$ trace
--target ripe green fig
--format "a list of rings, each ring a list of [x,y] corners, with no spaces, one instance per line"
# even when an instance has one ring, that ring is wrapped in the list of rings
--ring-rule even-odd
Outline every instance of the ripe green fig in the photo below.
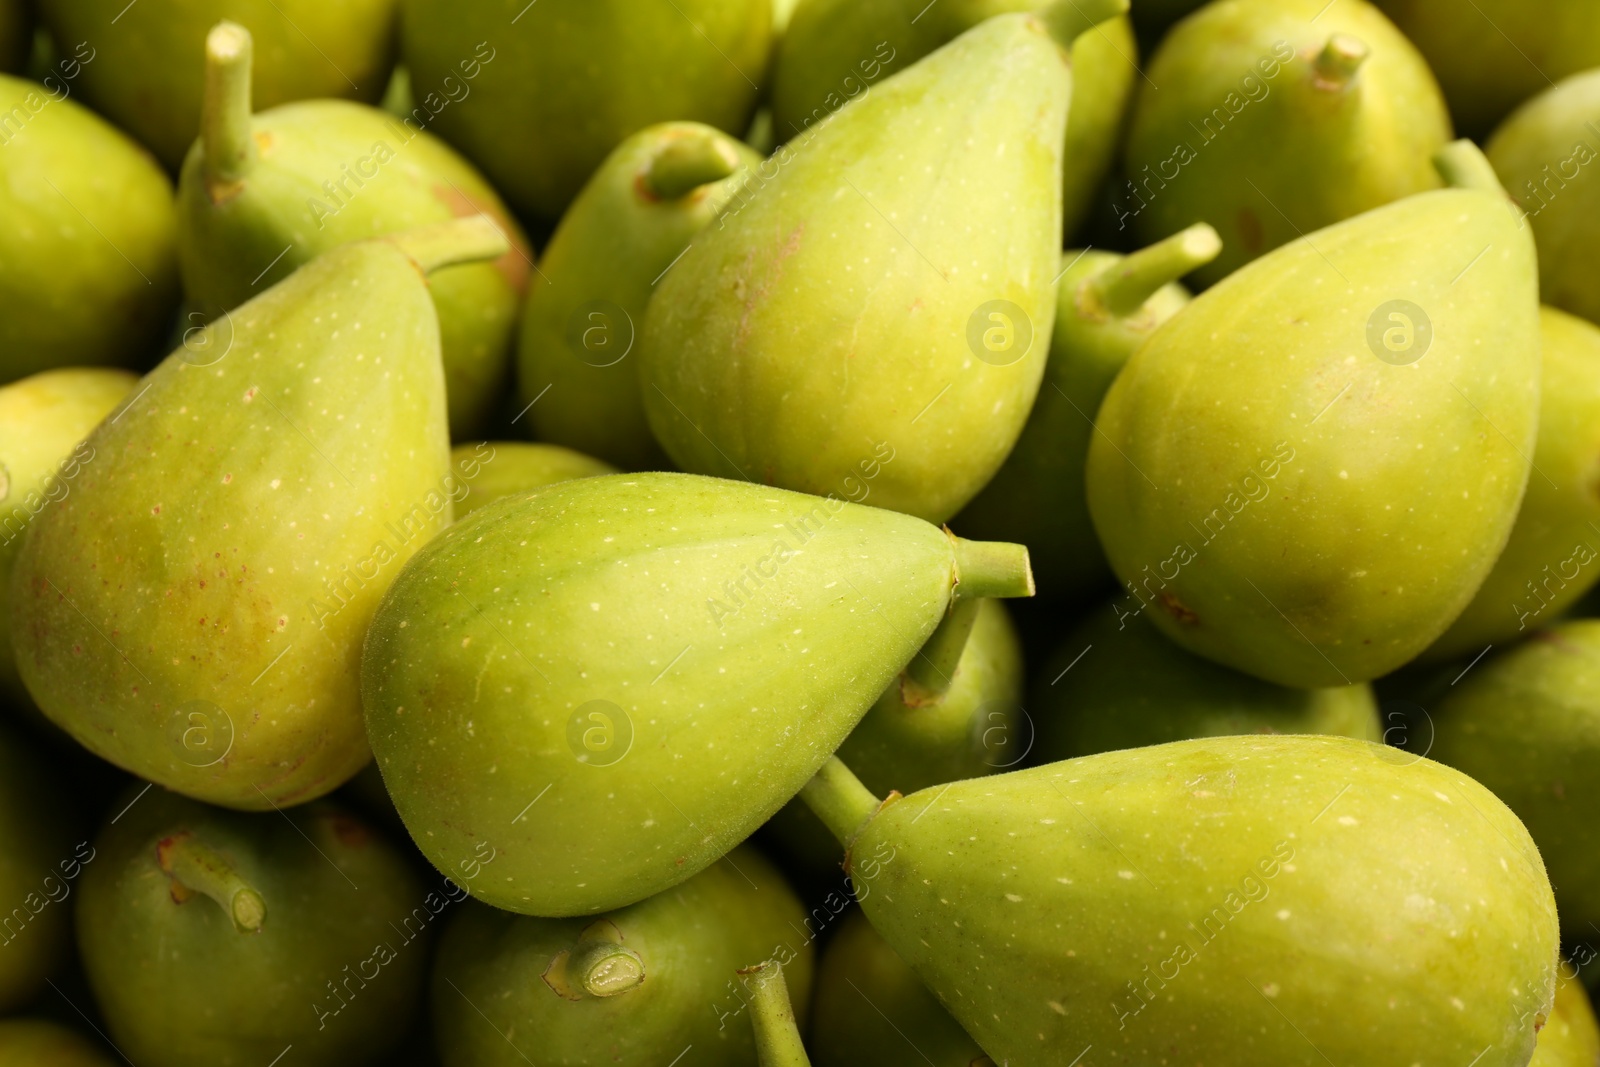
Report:
[[[484,0],[465,6],[450,0],[402,0],[401,50],[425,121],[477,163],[519,212],[538,219],[556,221],[609,153],[628,136],[652,124],[672,120],[700,121],[736,135],[748,127],[771,48],[772,0],[675,0],[667,4],[641,4],[636,0],[590,0],[581,4],[530,4],[523,0]]]
[[[65,793],[60,770],[8,727],[0,728],[0,1012],[12,1012],[31,1000],[72,957],[70,905],[66,903],[84,866],[95,858],[94,848],[75,838],[74,796]]]
[[[640,395],[637,354],[630,358],[652,289],[682,255],[693,236],[711,222],[762,157],[753,149],[711,127],[695,123],[675,122],[652,126],[629,137],[606,158],[563,217],[543,255],[524,308],[517,354],[519,388],[536,438],[571,447],[626,469],[662,469],[667,461],[651,432]]]
[[[112,1055],[82,1036],[57,1023],[34,1019],[13,1018],[0,1021],[0,1067],[114,1067],[117,1062]]]
[[[1061,144],[1073,77],[1065,45],[1093,25],[1126,9],[1126,0],[1058,0],[1041,15],[1012,14],[991,18],[852,103],[781,154],[772,181],[749,182],[655,289],[641,335],[641,386],[651,427],[668,454],[684,469],[740,477],[810,493],[854,492],[878,442],[888,443],[897,458],[872,482],[870,504],[938,522],[949,518],[989,480],[1013,445],[1037,393],[1055,309],[1053,281],[1059,269]]]
[[[1547,0],[1534,6],[1511,0],[1472,0],[1466,7],[1449,0],[1376,0],[1421,51],[1440,82],[1457,125],[1465,135],[1484,135],[1520,103],[1547,89],[1555,81],[1600,65],[1600,9],[1590,0]]]
[[[1451,139],[1450,119],[1437,85],[1420,54],[1377,8],[1363,0],[1215,0],[1173,29],[1156,53],[1131,114],[1126,160],[1127,184],[1118,214],[1145,241],[1164,237],[1200,219],[1217,228],[1225,246],[1219,256],[1193,273],[1198,284],[1211,285],[1261,255],[1313,231],[1441,184],[1428,160]]]
[[[967,616],[938,631],[938,640],[927,643],[884,691],[837,751],[874,792],[907,792],[950,781],[990,774],[1018,765],[1028,754],[1034,731],[1022,708],[1023,663],[1019,637],[1003,605],[995,599],[959,601],[953,610]],[[814,876],[837,875],[838,849],[830,832],[800,800],[792,799],[768,823],[764,832],[791,864]]]
[[[84,41],[93,47],[94,62],[85,61],[76,85],[87,103],[148,146],[168,169],[177,171],[201,127],[204,67],[195,61],[209,30],[223,18],[242,24],[257,36],[262,61],[253,75],[254,98],[264,109],[302,99],[333,97],[375,103],[383,96],[393,62],[397,0],[344,0],[333,4],[312,0],[146,0],[131,6],[117,0],[37,0],[41,19],[61,44]]]
[[[452,449],[451,460],[461,483],[461,491],[455,494],[455,517],[458,521],[470,513],[505,496],[521,493],[569,479],[617,473],[611,465],[575,451],[555,445],[500,441],[464,444]]]
[[[498,850],[494,876],[473,888],[476,898],[507,911],[546,916],[585,915],[621,907],[676,885],[711,864],[763,823],[815,773],[944,619],[961,620],[951,600],[1032,593],[1024,547],[964,541],[920,520],[886,510],[694,475],[655,473],[571,480],[487,506],[433,540],[403,569],[371,622],[362,663],[363,702],[371,744],[396,807],[426,857],[445,872],[484,842]]]
[[[1527,1067],[1591,1067],[1600,1062],[1600,1027],[1583,985],[1567,963],[1563,967],[1558,979],[1553,1012],[1539,1036],[1537,1048]]]
[[[865,91],[874,90],[879,79],[901,71],[989,17],[1044,8],[1045,0],[947,0],[933,7],[924,0],[808,0],[797,9],[795,21],[779,43],[772,77],[773,123],[778,140],[794,138]],[[1073,235],[1088,210],[1091,197],[1109,173],[1138,71],[1138,49],[1127,15],[1109,19],[1071,43],[1073,82],[1064,153],[1063,233]]]
[[[333,1066],[377,1063],[402,1035],[393,1020],[421,998],[437,893],[429,893],[398,851],[351,814],[326,801],[284,812],[229,813],[147,785],[129,793],[95,841],[97,859],[86,865],[76,914],[78,943],[87,976],[116,1045],[132,1062],[184,1067],[268,1063],[292,1044],[296,1063]]]
[[[1366,684],[1309,690],[1288,688],[1245,675],[1184,651],[1138,614],[1119,617],[1114,607],[1094,611],[1074,630],[1040,676],[1029,703],[1038,732],[1033,758],[1045,762],[1194,738],[1246,734],[1331,734],[1371,741],[1385,740],[1371,688]]]
[[[1600,923],[1600,827],[1593,816],[1600,801],[1600,781],[1592,771],[1600,757],[1600,619],[1559,622],[1507,651],[1487,659],[1465,674],[1430,711],[1435,739],[1429,755],[1478,779],[1518,814],[1537,843],[1556,890],[1563,928],[1571,937],[1591,936],[1590,923]]]
[[[149,375],[121,412],[87,438],[96,460],[81,466],[68,494],[33,518],[15,566],[11,590],[12,640],[22,678],[44,714],[96,754],[140,776],[213,803],[253,810],[302,802],[337,788],[368,760],[356,671],[361,641],[380,596],[407,557],[452,518],[438,325],[423,274],[445,264],[499,257],[507,245],[492,220],[479,217],[334,248],[261,295],[198,331]]]
[[[1572,76],[1526,103],[1497,129],[1486,150],[1506,188],[1527,214],[1538,248],[1541,292],[1544,302],[1600,323],[1600,269],[1595,266],[1593,252],[1600,235],[1600,178],[1596,178],[1600,156],[1600,69]]]
[[[1422,193],[1321,230],[1256,260],[1191,302],[1137,350],[1113,384],[1098,414],[1086,474],[1091,517],[1112,565],[1128,591],[1117,612],[1150,611],[1160,629],[1190,651],[1277,684],[1310,689],[1357,684],[1393,670],[1419,654],[1464,610],[1506,543],[1528,476],[1539,411],[1539,317],[1533,244],[1478,149],[1463,140],[1442,150],[1436,161],[1454,188]]]
[[[816,1067],[853,1067],[866,1062],[880,1067],[970,1067],[985,1054],[858,909],[850,911],[824,949],[818,967],[813,999],[810,1046]]]
[[[73,82],[57,78],[49,86],[0,74],[0,217],[6,221],[0,228],[0,383],[64,365],[141,364],[163,338],[179,294],[172,184],[142,148],[97,115],[68,98]],[[62,61],[86,71],[77,57]]]
[[[735,970],[794,941],[805,917],[802,905],[771,864],[753,849],[743,846],[676,887],[599,917],[548,919],[514,915],[472,901],[454,918],[444,933],[432,977],[432,1008],[438,1044],[446,1067],[510,1067],[536,1061],[578,1067],[659,1067],[688,1047],[696,1048],[695,1063],[713,1067],[747,1067],[756,1057],[748,1022],[739,1018],[749,997],[735,977]],[[812,950],[808,943],[788,952],[786,967],[803,1013],[811,986]]]
[[[1077,601],[1115,583],[1091,522],[1083,480],[1096,413],[1113,380],[1136,348],[1189,301],[1189,294],[1176,280],[1215,257],[1221,248],[1215,230],[1203,222],[1130,256],[1090,250],[1066,252],[1057,291],[1057,308],[1043,385],[1017,444],[996,475],[961,513],[956,525],[980,538],[1013,540],[1031,546],[1041,596]]]
[[[1427,651],[1426,658],[1435,661],[1477,654],[1490,645],[1510,643],[1540,622],[1554,621],[1600,580],[1600,501],[1594,492],[1600,473],[1600,327],[1549,307],[1541,308],[1542,382],[1538,431],[1527,488],[1506,546],[1468,607]]]
[[[800,1033],[782,965],[776,961],[769,961],[738,972],[745,978],[752,995],[749,1003],[751,1024],[756,1047],[758,1067],[812,1067]]]
[[[427,282],[438,317],[451,431],[456,438],[478,433],[500,401],[508,378],[515,319],[531,262],[528,242],[498,196],[471,164],[415,123],[404,125],[374,107],[337,100],[306,101],[251,115],[252,37],[244,27],[225,21],[214,27],[205,42],[206,85],[201,135],[185,159],[179,183],[179,253],[186,297],[208,319],[235,307],[330,249],[356,240],[384,236],[481,212],[493,218],[512,246],[494,261],[458,264],[435,273]]]
[[[10,577],[26,529],[36,515],[73,491],[73,483],[82,465],[93,461],[94,451],[84,442],[96,425],[109,414],[134,386],[137,377],[126,371],[104,368],[76,368],[42,372],[0,388],[0,697],[11,703],[29,702],[11,654],[9,597]]]
[[[1558,944],[1555,904],[1535,845],[1511,811],[1465,774],[1382,745],[1336,737],[1249,736],[1205,739],[1096,755],[878,801],[835,759],[802,793],[846,845],[846,869],[869,889],[861,903],[868,919],[996,1063],[1067,1067],[1093,1048],[1129,1063],[1225,1063],[1238,1067],[1429,1063],[1521,1067],[1553,1005]],[[874,856],[871,880],[852,866],[862,856]]]

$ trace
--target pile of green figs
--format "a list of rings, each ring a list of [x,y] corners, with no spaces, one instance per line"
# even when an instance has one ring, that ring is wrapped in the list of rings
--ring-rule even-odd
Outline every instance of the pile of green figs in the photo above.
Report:
[[[0,1067],[1600,1067],[1600,418],[1600,3],[1561,0],[0,0]]]

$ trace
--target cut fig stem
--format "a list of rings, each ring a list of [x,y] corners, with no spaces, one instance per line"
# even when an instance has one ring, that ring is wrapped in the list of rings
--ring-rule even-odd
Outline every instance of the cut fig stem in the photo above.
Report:
[[[1094,26],[1124,14],[1130,9],[1129,0],[1054,0],[1049,6],[1038,12],[1038,16],[1047,26],[1052,37],[1065,48],[1070,49],[1076,39]]]
[[[810,1062],[799,1033],[790,998],[780,964],[774,960],[740,971],[751,994],[750,1002],[751,1019],[760,1067],[810,1067]]]
[[[1198,223],[1157,243],[1129,255],[1098,273],[1084,283],[1089,296],[1100,304],[1111,315],[1122,318],[1136,314],[1156,292],[1216,258],[1223,246],[1216,229],[1205,223]]]
[[[496,259],[510,250],[510,244],[503,230],[489,215],[479,214],[400,233],[390,239],[406,253],[425,274],[456,264]]]
[[[1370,49],[1362,40],[1346,34],[1336,33],[1331,36],[1313,62],[1313,77],[1317,87],[1330,90],[1339,90],[1348,86],[1370,54]]]
[[[1444,146],[1435,153],[1433,160],[1435,168],[1450,187],[1461,189],[1472,189],[1492,193],[1502,197],[1506,194],[1493,167],[1482,151],[1470,140],[1460,139]]]
[[[877,811],[881,803],[836,756],[829,759],[799,794],[801,799],[847,849],[856,836]]]
[[[959,599],[1032,597],[1036,590],[1027,548],[1014,543],[973,541],[951,535],[955,550],[956,578],[954,596]]]
[[[597,939],[584,941],[570,953],[566,971],[567,981],[580,987],[593,997],[609,997],[627,992],[640,986],[646,980],[643,960],[636,952],[617,943]]]
[[[214,187],[242,181],[257,160],[256,148],[252,133],[251,87],[253,43],[250,33],[244,26],[223,20],[209,32],[206,42],[205,76],[201,122],[202,148],[207,185]]]
[[[645,185],[655,197],[665,200],[676,200],[702,186],[728,178],[738,167],[739,161],[732,147],[708,132],[677,138],[666,145],[653,159],[645,176]]]
[[[901,687],[909,705],[921,706],[938,702],[949,691],[982,603],[980,599],[962,598],[953,600],[949,610],[924,645],[905,670],[906,682]]]
[[[187,832],[181,832],[160,841],[157,846],[157,859],[162,870],[170,875],[176,886],[187,892],[204,894],[221,906],[240,933],[253,932],[261,928],[266,912],[266,905],[260,894],[222,857]]]

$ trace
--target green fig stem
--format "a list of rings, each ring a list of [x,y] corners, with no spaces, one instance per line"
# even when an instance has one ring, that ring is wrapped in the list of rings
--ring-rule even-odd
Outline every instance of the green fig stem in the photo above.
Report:
[[[846,849],[879,808],[880,802],[836,756],[830,758],[800,792],[799,797],[828,828]]]
[[[215,901],[227,913],[239,933],[253,932],[261,929],[266,913],[266,905],[261,895],[242,878],[227,861],[199,841],[190,832],[181,832],[161,840],[157,846],[158,864],[184,894],[201,893]]]
[[[954,596],[959,599],[1032,597],[1036,592],[1027,547],[1013,543],[973,541],[950,535],[954,545],[955,563],[955,581]]]
[[[619,944],[604,940],[586,940],[571,952],[566,965],[567,981],[580,987],[593,997],[609,997],[624,993],[641,986],[645,979],[644,962],[636,952]]]
[[[1115,317],[1124,318],[1135,315],[1156,292],[1216,258],[1222,248],[1222,242],[1216,230],[1208,224],[1198,223],[1162,241],[1130,254],[1083,282],[1084,295]]]
[[[406,231],[389,238],[426,274],[454,264],[495,259],[510,251],[510,243],[501,227],[488,215],[480,214]]]
[[[982,601],[978,599],[963,598],[953,600],[947,613],[905,670],[905,678],[902,684],[902,699],[910,706],[918,707],[939,703],[949,691],[977,617]]]
[[[760,1067],[810,1067],[810,1062],[801,1039],[781,966],[775,959],[740,971],[750,992],[751,1020]]]
[[[707,184],[726,179],[738,169],[739,161],[732,148],[720,138],[708,132],[699,132],[675,138],[663,147],[654,157],[644,175],[644,185],[653,196],[663,200],[676,200]]]
[[[224,20],[212,28],[206,39],[204,91],[202,101],[201,134],[204,169],[208,185],[214,187],[242,181],[256,162],[257,152],[252,132],[251,88],[253,45],[251,34],[244,26]]]
[[[1363,41],[1347,34],[1335,33],[1328,40],[1321,51],[1313,62],[1313,82],[1319,88],[1330,90],[1339,90],[1348,86],[1370,54],[1370,49]]]
[[[1433,157],[1434,166],[1449,187],[1461,189],[1469,189],[1492,193],[1505,198],[1506,193],[1487,157],[1471,140],[1459,139],[1439,149]]]
[[[1075,40],[1094,26],[1124,14],[1130,9],[1129,0],[1055,0],[1036,14],[1045,23],[1051,36],[1063,47],[1070,50]]]

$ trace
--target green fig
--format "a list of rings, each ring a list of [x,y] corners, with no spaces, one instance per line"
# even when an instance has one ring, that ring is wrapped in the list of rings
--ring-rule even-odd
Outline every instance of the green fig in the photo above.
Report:
[[[555,445],[503,441],[459,445],[451,453],[452,465],[458,472],[463,490],[455,495],[455,517],[458,521],[470,513],[505,496],[522,493],[570,479],[617,473],[610,465],[575,451]]]
[[[799,0],[773,0],[772,7],[772,31],[775,40],[785,33]]]
[[[738,972],[746,979],[752,995],[749,1004],[752,1029],[756,1046],[758,1067],[811,1067],[807,1052],[803,1044],[782,965],[774,960]]]
[[[27,3],[22,0],[0,0],[0,73],[11,73],[21,71],[26,66],[33,41],[32,16]]]
[[[1017,14],[991,18],[855,101],[778,156],[772,181],[749,182],[655,289],[640,337],[641,386],[651,427],[671,458],[686,470],[742,477],[811,493],[853,493],[871,470],[870,504],[938,522],[949,518],[989,480],[1017,439],[1038,390],[1055,306],[1052,282],[1059,269],[1061,144],[1073,79],[1065,42],[1126,7],[1126,0],[1059,0],[1040,16]],[[885,443],[896,457],[879,468],[871,454]]]
[[[1116,613],[1150,612],[1160,629],[1190,651],[1277,684],[1313,689],[1360,683],[1396,669],[1427,647],[1467,605],[1506,543],[1528,475],[1538,415],[1539,323],[1533,243],[1478,150],[1463,140],[1444,149],[1436,160],[1454,187],[1415,195],[1307,236],[1254,261],[1187,305],[1136,351],[1113,384],[1098,414],[1085,477],[1091,516],[1113,568],[1128,589]]]
[[[443,532],[406,565],[385,597],[368,632],[361,671],[368,736],[395,805],[424,855],[445,872],[483,842],[498,850],[494,877],[473,888],[476,898],[507,911],[546,916],[585,915],[624,906],[673,886],[708,866],[761,825],[814,774],[939,625],[954,599],[1031,593],[1025,548],[962,540],[915,518],[839,500],[684,474],[654,473],[577,479],[497,502]]]
[[[1133,351],[1159,326],[1189,302],[1189,294],[1176,280],[1216,256],[1221,247],[1214,228],[1201,223],[1131,256],[1088,250],[1066,252],[1057,289],[1057,308],[1043,385],[1018,442],[998,473],[956,519],[958,527],[983,539],[1005,538],[1031,546],[1040,595],[1077,601],[1116,582],[1090,521],[1083,477],[1096,413],[1110,385]]]
[[[1537,1048],[1527,1067],[1593,1067],[1600,1062],[1600,1027],[1583,986],[1574,973],[1564,966],[1558,979],[1553,1012],[1539,1036]]]
[[[1301,236],[1440,184],[1429,158],[1452,138],[1444,101],[1423,58],[1379,10],[1363,0],[1215,0],[1176,27],[1157,50],[1132,112],[1126,156],[1127,187],[1118,214],[1145,241],[1164,237],[1200,219],[1216,227],[1223,240],[1222,254],[1193,273],[1198,284],[1211,285],[1252,260]]]
[[[1600,620],[1572,620],[1553,625],[1520,644],[1477,665],[1448,690],[1430,711],[1435,738],[1430,756],[1475,777],[1517,813],[1538,845],[1556,891],[1564,931],[1573,936],[1590,934],[1590,923],[1600,923],[1600,827],[1593,816],[1600,806],[1600,778],[1593,772],[1600,755]]]
[[[69,493],[34,517],[15,565],[10,597],[13,646],[23,681],[44,713],[94,753],[143,777],[212,803],[253,810],[302,802],[333,790],[368,761],[356,672],[361,641],[378,600],[405,560],[452,517],[438,328],[424,273],[449,263],[494,258],[507,247],[496,225],[482,216],[330,250],[271,289],[190,336],[86,442],[97,458],[81,466]]]
[[[934,6],[923,0],[805,0],[779,44],[773,71],[773,125],[780,141],[796,137],[889,74],[899,72],[989,17],[1044,8],[1045,0],[945,0]],[[1138,71],[1138,48],[1127,16],[1112,18],[1078,37],[1070,46],[1073,83],[1063,158],[1063,228],[1068,236],[1076,232],[1088,209],[1092,195],[1110,171]]]
[[[802,905],[769,862],[752,849],[743,846],[680,885],[599,917],[546,919],[509,914],[472,901],[451,922],[443,935],[432,977],[432,1007],[438,1043],[446,1067],[511,1067],[535,1061],[577,1067],[660,1067],[691,1045],[696,1050],[693,1062],[708,1067],[748,1067],[756,1057],[748,1022],[738,1018],[749,998],[735,978],[735,970],[794,941],[805,917]],[[803,1012],[811,984],[812,952],[809,942],[788,951],[787,968]]]
[[[1045,762],[1194,738],[1246,734],[1331,734],[1371,741],[1385,740],[1371,688],[1365,684],[1308,690],[1286,688],[1237,672],[1187,652],[1163,636],[1147,618],[1120,618],[1110,606],[1092,613],[1069,637],[1043,672],[1030,701],[1038,732],[1033,758]]]
[[[1540,319],[1542,378],[1538,431],[1527,488],[1506,546],[1468,607],[1426,652],[1427,659],[1440,660],[1479,653],[1489,645],[1510,643],[1541,621],[1554,621],[1600,580],[1600,500],[1594,491],[1600,482],[1600,327],[1545,306]]]
[[[1541,293],[1545,302],[1600,324],[1600,270],[1595,266],[1594,251],[1600,235],[1600,178],[1594,177],[1600,157],[1600,69],[1570,77],[1526,103],[1495,131],[1486,151],[1502,181],[1526,213],[1538,247]]]
[[[73,483],[83,464],[93,462],[94,452],[83,441],[130,391],[137,380],[130,372],[103,368],[73,368],[40,373],[0,388],[0,696],[11,702],[28,701],[10,650],[9,579],[26,529],[36,515],[73,491]]]
[[[312,0],[145,0],[130,6],[123,0],[37,0],[41,19],[62,45],[82,41],[93,47],[94,61],[85,60],[78,84],[86,102],[149,147],[167,168],[176,172],[201,128],[204,67],[195,61],[209,30],[223,18],[245,25],[256,35],[262,60],[253,76],[253,96],[264,109],[302,99],[333,97],[376,103],[384,94],[393,61],[397,0],[342,0],[337,4]],[[338,181],[337,170],[325,176]]]
[[[953,610],[968,615],[969,630],[957,624],[945,628],[908,663],[837,750],[874,792],[911,791],[941,783],[993,773],[1020,764],[1032,740],[1032,728],[1022,708],[1023,664],[1019,638],[1004,606],[995,599],[960,601]],[[813,875],[837,874],[838,849],[828,829],[796,798],[784,806],[766,826],[766,835],[787,859]]]
[[[94,848],[74,838],[73,797],[67,794],[59,770],[42,760],[39,751],[6,728],[0,728],[0,910],[0,1012],[11,1012],[30,1001],[72,957],[70,905],[66,904],[85,865],[94,860]]]
[[[172,184],[147,154],[124,134],[68,97],[73,83],[57,78],[49,86],[0,74],[0,244],[0,383],[48,369],[72,365],[135,365],[146,359],[164,335],[179,295]]]
[[[117,1062],[110,1054],[78,1034],[56,1023],[42,1020],[16,1018],[0,1020],[0,1067],[114,1067]]]
[[[761,157],[754,150],[718,130],[697,123],[673,122],[646,128],[628,138],[607,157],[563,217],[543,255],[524,308],[517,353],[519,386],[534,437],[580,450],[625,469],[661,469],[667,462],[647,423],[637,373],[638,356],[629,359],[652,289],[683,254],[691,239],[713,219]]]
[[[676,120],[699,121],[735,134],[745,129],[753,113],[771,45],[772,0],[678,0],[665,4],[642,4],[635,0],[608,0],[536,5],[523,0],[482,0],[466,6],[451,0],[402,0],[401,52],[417,92],[421,119],[478,163],[519,212],[542,220],[557,220],[608,154],[628,136],[654,123]]]
[[[1590,0],[1547,0],[1531,5],[1512,0],[1471,0],[1466,7],[1452,0],[1376,0],[1420,50],[1438,78],[1457,124],[1465,135],[1483,135],[1522,102],[1578,71],[1600,66],[1600,9]]]
[[[834,759],[802,793],[841,839],[868,919],[996,1063],[1068,1067],[1094,1048],[1097,1062],[1219,1064],[1241,1067],[1446,1064],[1510,1067],[1526,1064],[1553,1001],[1558,947],[1555,905],[1537,849],[1515,816],[1486,789],[1452,769],[1369,742],[1333,737],[1248,736],[1196,740],[1091,756],[879,801]]]
[[[819,963],[813,997],[810,1046],[816,1067],[854,1067],[865,1062],[878,1067],[969,1067],[985,1054],[857,909],[848,914],[824,949]]]
[[[416,124],[403,125],[379,109],[345,101],[315,99],[251,115],[250,84],[253,45],[250,31],[226,21],[213,28],[205,43],[206,84],[201,136],[186,157],[179,183],[179,253],[186,297],[207,318],[232,309],[330,249],[360,239],[380,237],[480,212],[493,218],[512,246],[492,262],[465,263],[437,271],[427,282],[438,318],[451,432],[456,438],[480,432],[501,398],[508,377],[515,319],[531,262],[528,243],[499,197],[470,163]]]
[[[76,913],[79,948],[92,989],[115,1043],[132,1062],[178,1067],[214,1067],[218,1064],[269,1064],[292,1044],[296,1063],[335,1066],[376,1063],[401,1035],[393,1020],[421,998],[438,893],[429,893],[397,851],[351,814],[325,801],[282,813],[229,813],[147,785],[129,796],[95,841],[97,859],[86,866]]]

